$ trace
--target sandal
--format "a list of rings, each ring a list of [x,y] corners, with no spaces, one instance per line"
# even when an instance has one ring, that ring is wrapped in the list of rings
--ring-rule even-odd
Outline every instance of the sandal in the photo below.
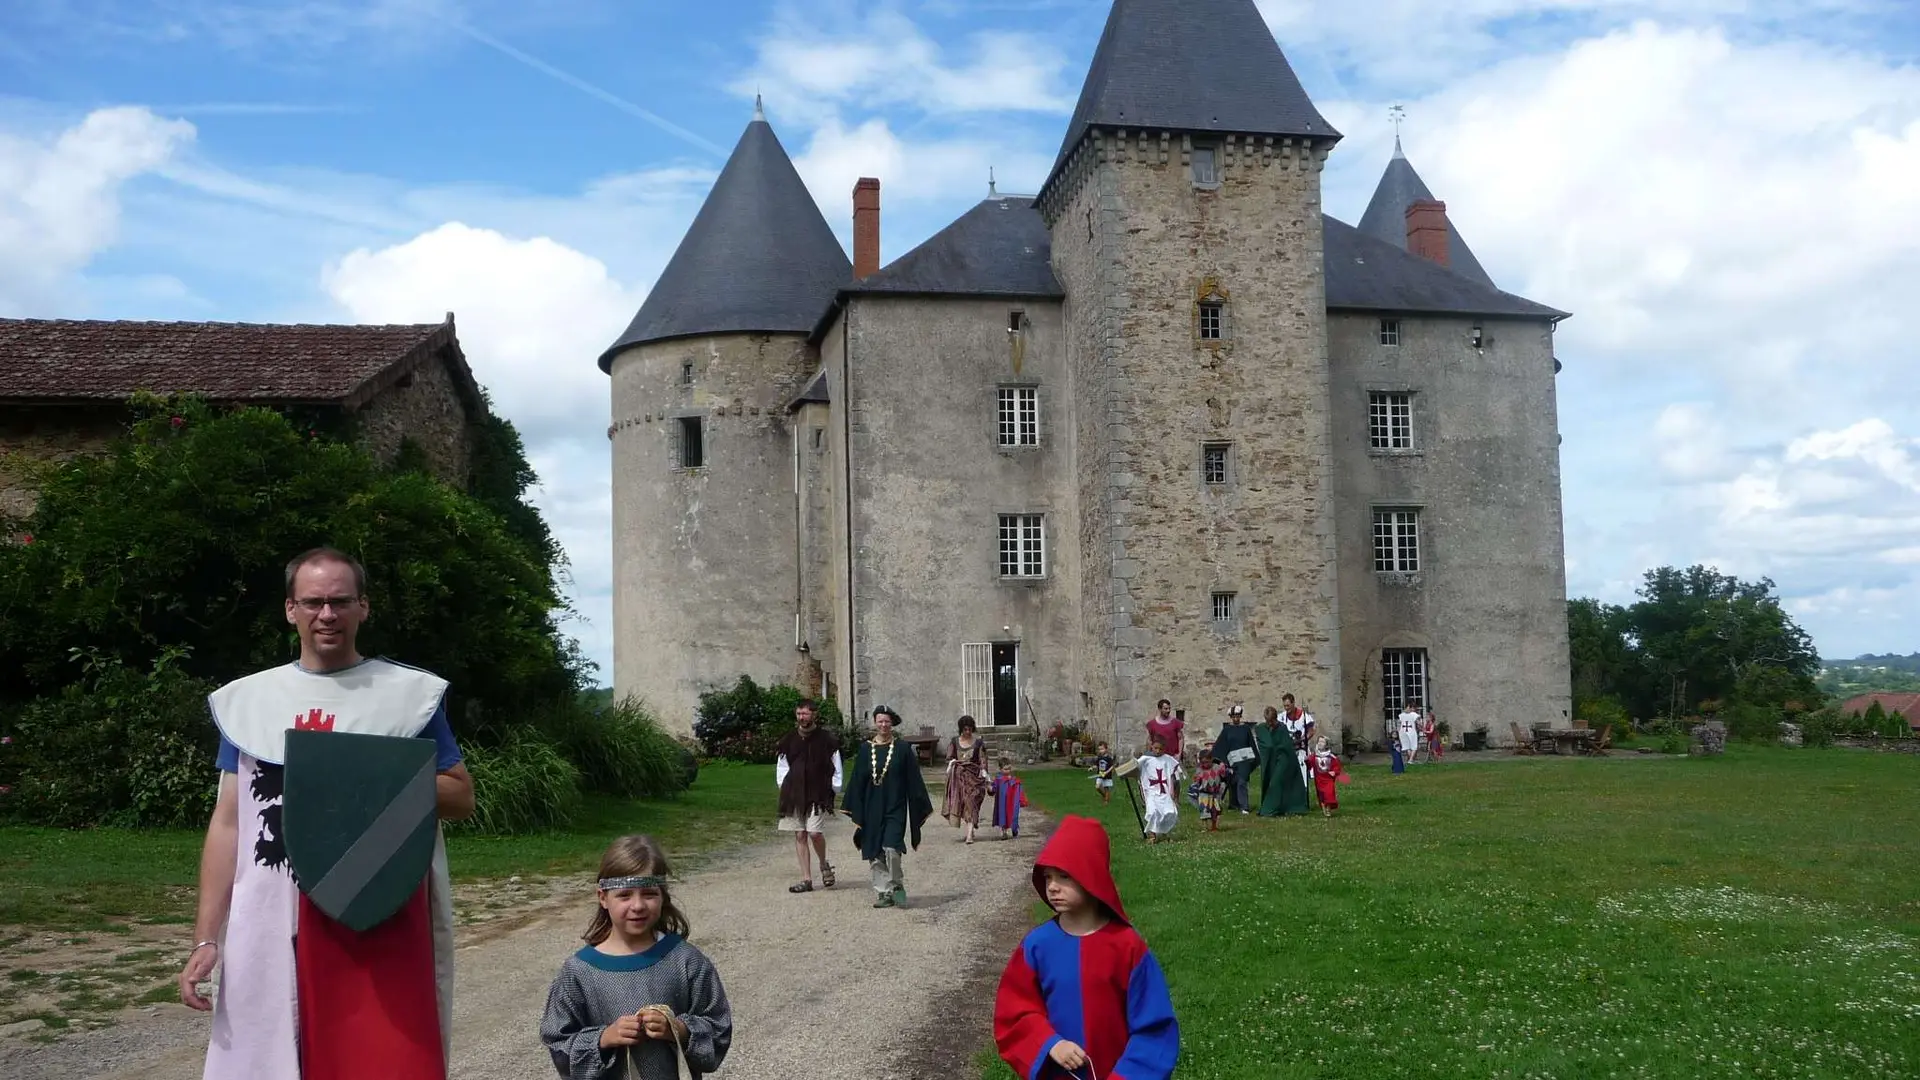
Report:
[[[830,888],[834,886],[836,881],[833,867],[829,865],[823,865],[821,872],[823,887]]]
[[[813,890],[813,886],[810,880],[804,881],[788,887],[788,891],[795,894],[808,892]]]

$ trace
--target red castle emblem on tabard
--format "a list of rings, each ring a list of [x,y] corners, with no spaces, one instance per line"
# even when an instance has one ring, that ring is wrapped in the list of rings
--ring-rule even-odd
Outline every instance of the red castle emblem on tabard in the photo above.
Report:
[[[332,731],[336,717],[333,713],[324,715],[321,709],[315,708],[303,716],[297,714],[294,719],[294,730]]]

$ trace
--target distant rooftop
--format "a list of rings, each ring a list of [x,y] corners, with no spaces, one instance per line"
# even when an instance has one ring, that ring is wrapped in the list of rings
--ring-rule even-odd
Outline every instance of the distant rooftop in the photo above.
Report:
[[[478,399],[449,315],[444,323],[395,325],[276,324],[0,319],[0,400],[121,400],[138,391],[196,394],[218,401],[332,403],[355,409],[411,367],[409,361],[444,348],[457,357],[457,380]]]

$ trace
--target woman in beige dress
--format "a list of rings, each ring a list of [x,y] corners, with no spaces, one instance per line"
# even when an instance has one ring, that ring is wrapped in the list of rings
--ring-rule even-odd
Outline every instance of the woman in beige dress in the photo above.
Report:
[[[963,841],[969,844],[973,843],[981,806],[986,793],[989,777],[986,765],[984,741],[978,736],[976,724],[972,716],[962,715],[958,722],[958,734],[949,745],[943,814],[951,824],[962,829]]]

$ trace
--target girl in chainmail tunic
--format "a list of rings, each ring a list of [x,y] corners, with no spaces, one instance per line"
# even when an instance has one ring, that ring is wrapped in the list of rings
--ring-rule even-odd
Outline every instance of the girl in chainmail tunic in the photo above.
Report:
[[[729,1050],[732,1031],[730,1007],[720,978],[710,958],[686,940],[689,924],[668,895],[666,858],[651,836],[628,836],[615,841],[602,858],[597,891],[599,908],[583,938],[588,945],[566,959],[551,987],[539,1032],[561,1077],[577,1080],[680,1080],[680,1055],[694,1078],[717,1071]]]

